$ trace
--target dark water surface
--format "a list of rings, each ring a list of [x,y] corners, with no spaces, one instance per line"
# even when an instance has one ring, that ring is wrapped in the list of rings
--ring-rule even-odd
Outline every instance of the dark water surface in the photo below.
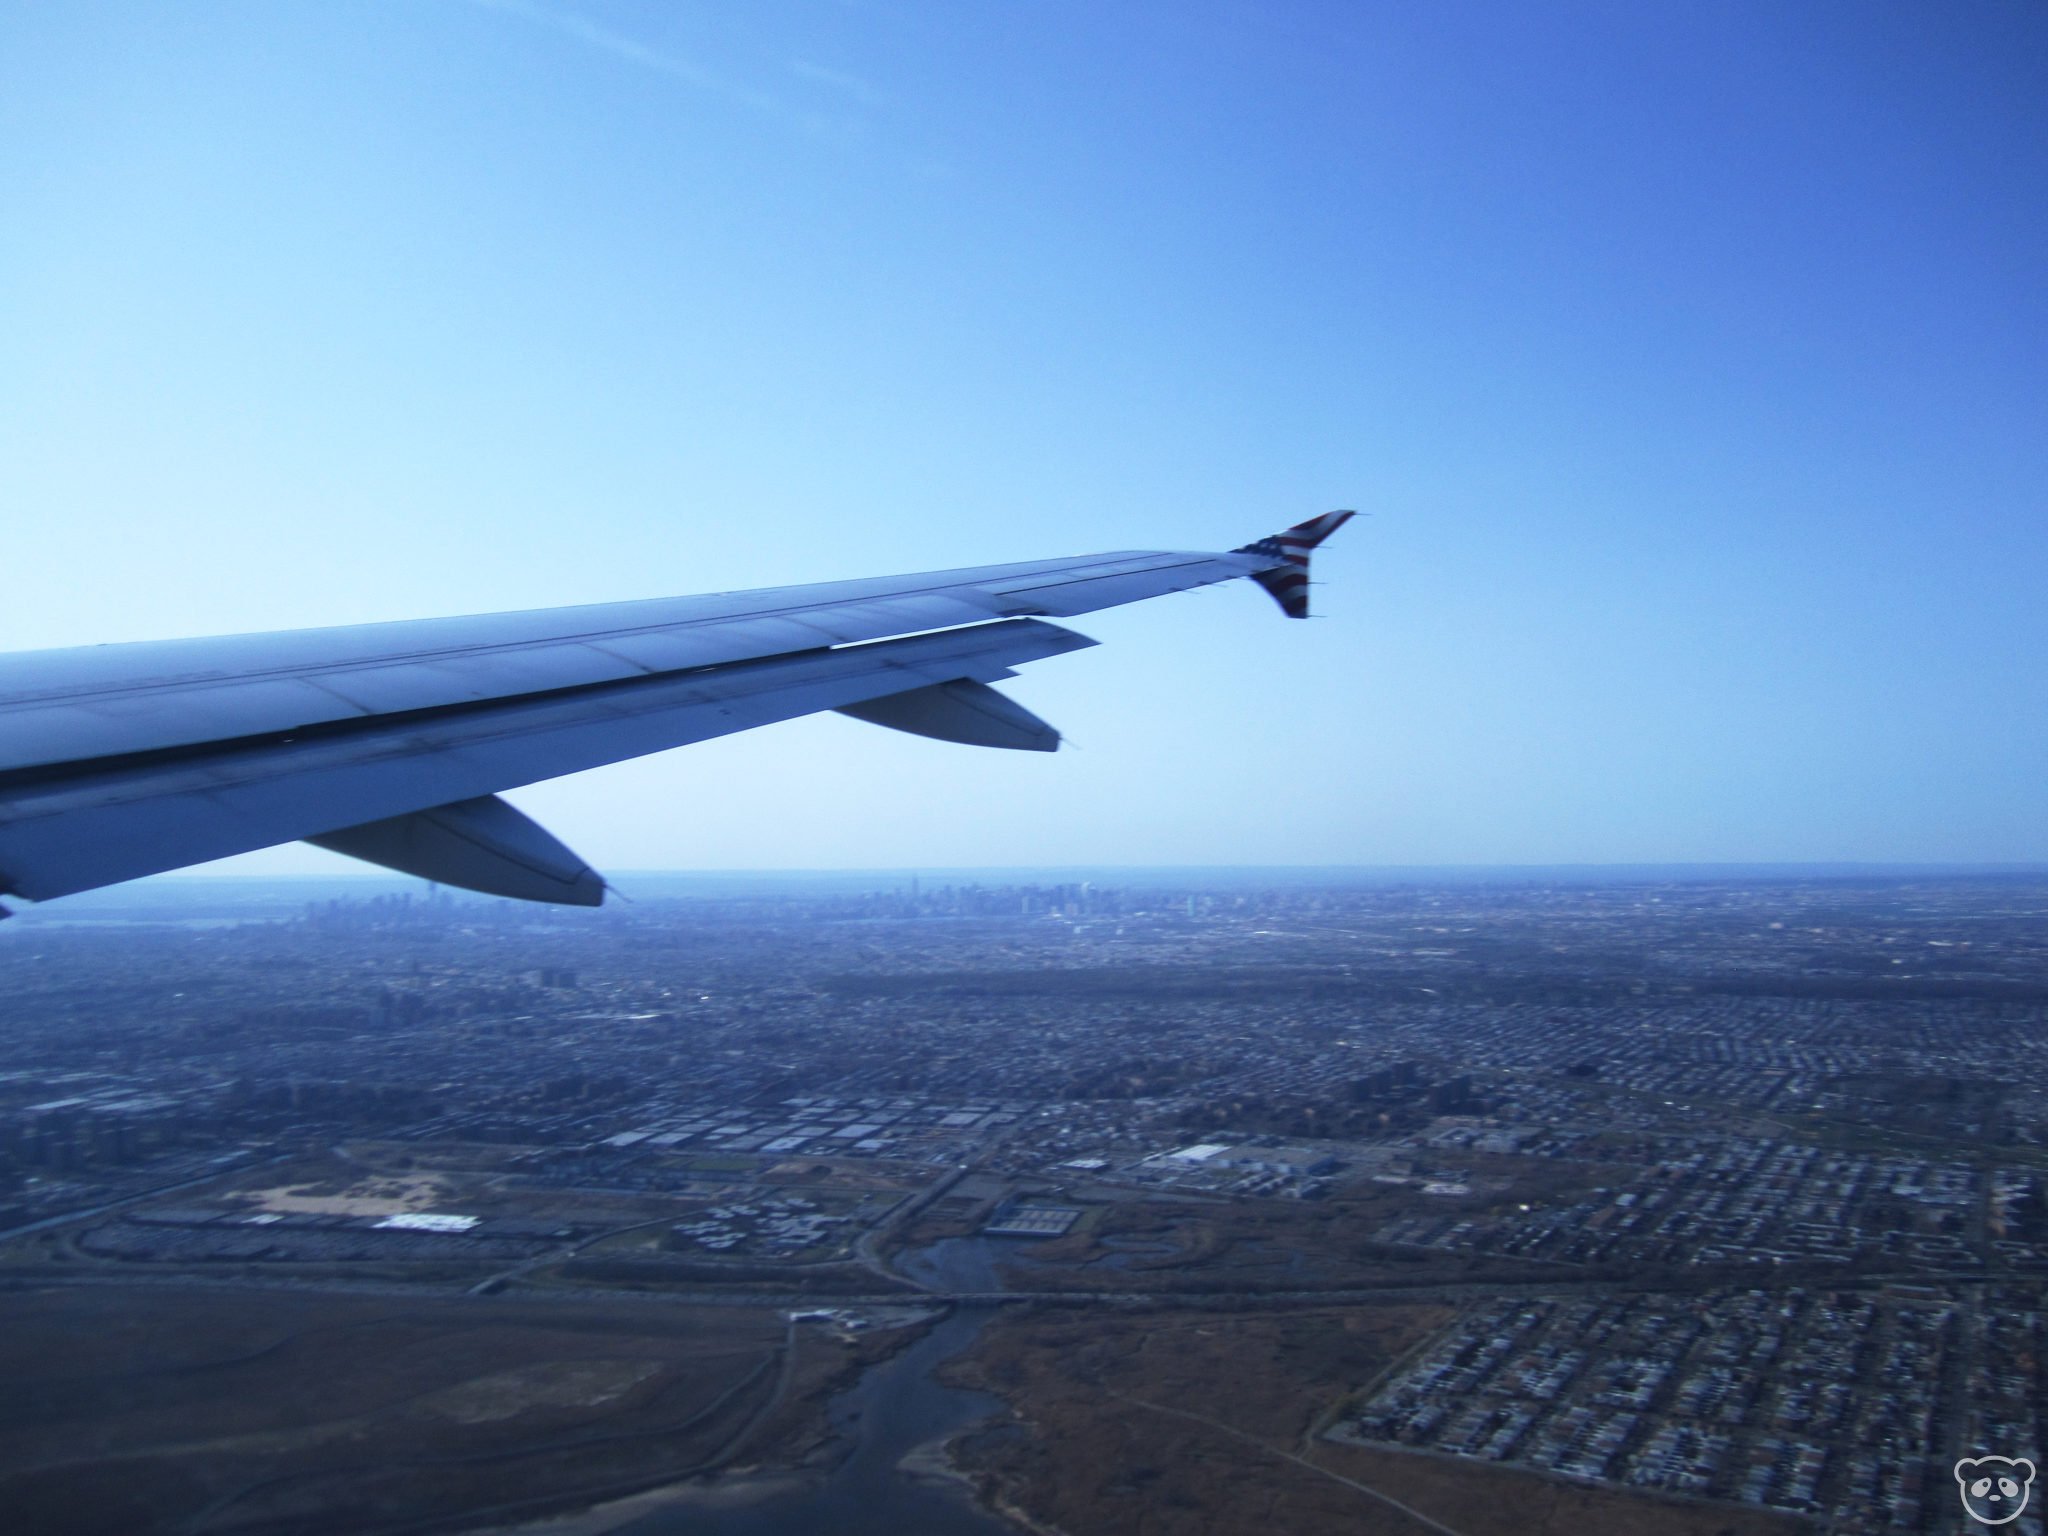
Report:
[[[1027,1258],[1031,1242],[1015,1239],[972,1236],[940,1239],[921,1248],[905,1251],[894,1261],[896,1270],[921,1284],[946,1292],[988,1292],[1004,1289],[996,1265]]]
[[[853,1452],[821,1485],[787,1490],[748,1504],[665,1509],[621,1527],[620,1536],[897,1536],[1015,1536],[1014,1527],[977,1509],[964,1486],[914,1481],[895,1470],[900,1459],[916,1447],[944,1437],[996,1412],[1002,1404],[991,1395],[941,1386],[930,1375],[935,1366],[966,1348],[994,1312],[986,1308],[961,1308],[899,1355],[867,1371],[858,1383],[835,1397],[829,1409],[835,1430],[856,1443]]]

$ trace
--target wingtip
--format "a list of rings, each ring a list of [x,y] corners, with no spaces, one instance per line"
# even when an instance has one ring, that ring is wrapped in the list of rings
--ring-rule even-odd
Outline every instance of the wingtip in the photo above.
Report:
[[[1284,540],[1297,540],[1311,549],[1317,547],[1346,522],[1358,514],[1352,509],[1339,509],[1321,515],[1294,526],[1279,536]]]
[[[1264,568],[1250,573],[1252,579],[1271,595],[1287,617],[1301,619],[1309,618],[1308,599],[1310,553],[1357,513],[1349,509],[1339,509],[1320,515],[1232,552],[1253,555],[1272,562]]]

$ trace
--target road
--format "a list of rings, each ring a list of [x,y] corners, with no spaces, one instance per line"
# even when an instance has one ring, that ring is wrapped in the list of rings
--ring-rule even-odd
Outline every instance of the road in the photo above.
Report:
[[[819,1306],[850,1308],[917,1305],[1095,1307],[1118,1309],[1179,1308],[1236,1310],[1354,1305],[1435,1300],[1452,1302],[1508,1295],[1553,1295],[1624,1290],[1610,1279],[1560,1279],[1439,1283],[1420,1280],[1401,1285],[1341,1289],[1201,1292],[1194,1291],[1114,1292],[1007,1290],[975,1291],[904,1291],[811,1296],[784,1288],[642,1291],[585,1286],[535,1285],[480,1296],[473,1286],[414,1285],[388,1280],[309,1279],[249,1273],[230,1275],[198,1270],[161,1270],[155,1273],[109,1268],[24,1269],[0,1275],[0,1291],[64,1284],[272,1290],[404,1297],[419,1300],[471,1297],[479,1302],[543,1302],[550,1299],[666,1305],[807,1309]],[[1909,1270],[1844,1274],[1828,1287],[1837,1290],[1871,1290],[1891,1284],[1997,1284],[2009,1279],[1976,1272],[1943,1273]],[[1753,1289],[1813,1289],[1814,1277],[1760,1270],[1746,1284]]]
[[[255,1170],[289,1161],[287,1156],[279,1155],[248,1163],[244,1163],[153,1187],[90,1206],[61,1213],[0,1232],[0,1242],[82,1221],[177,1192],[209,1184],[225,1178],[244,1176]]]

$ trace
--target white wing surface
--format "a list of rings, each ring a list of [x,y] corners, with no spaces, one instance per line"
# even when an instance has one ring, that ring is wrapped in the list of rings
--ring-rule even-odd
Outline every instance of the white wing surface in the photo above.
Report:
[[[496,791],[825,709],[945,740],[1052,751],[1059,734],[988,686],[1021,664],[1095,643],[1042,621],[1242,577],[1257,579],[1292,616],[1304,615],[1307,553],[1350,514],[1332,513],[1233,553],[1124,553],[817,585],[470,617],[0,655],[0,892],[38,901],[299,838],[416,875],[500,895],[597,905],[604,882],[567,848],[503,801]]]

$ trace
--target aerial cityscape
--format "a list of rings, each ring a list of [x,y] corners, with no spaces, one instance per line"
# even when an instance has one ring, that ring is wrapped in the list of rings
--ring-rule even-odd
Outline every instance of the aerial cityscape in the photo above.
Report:
[[[572,913],[394,882],[163,880],[33,912],[0,928],[0,1278],[10,1311],[0,1501],[43,1529],[221,1532],[483,1529],[584,1512],[585,1530],[806,1530],[883,1449],[894,1491],[865,1500],[878,1530],[928,1500],[930,1530],[1244,1531],[1281,1506],[1288,1530],[1526,1531],[1533,1500],[1560,1531],[1954,1531],[1957,1460],[2038,1455],[2048,1253],[2048,878],[1784,870],[1745,874],[1582,872],[1456,878],[1113,872],[1088,880],[931,876],[644,880],[634,903]],[[923,1394],[914,1412],[863,1419],[848,1404],[883,1390]]]
[[[1009,0],[446,0],[406,5],[74,0],[0,8],[0,1536],[2029,1536],[2045,1536],[2048,1386],[2048,4],[2041,0]]]

